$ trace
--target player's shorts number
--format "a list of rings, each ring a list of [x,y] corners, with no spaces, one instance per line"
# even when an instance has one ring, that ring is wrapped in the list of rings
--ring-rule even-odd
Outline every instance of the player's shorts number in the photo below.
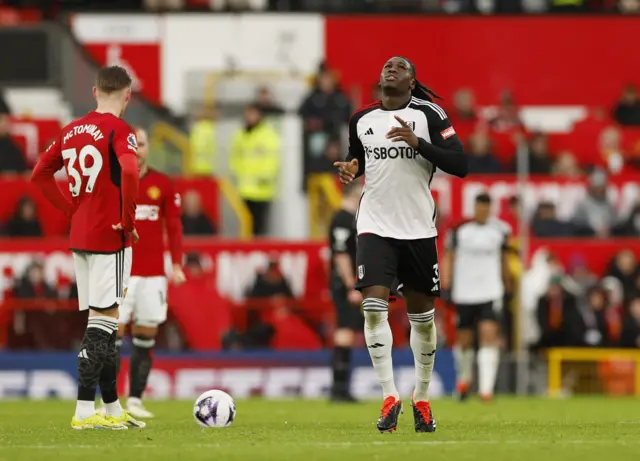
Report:
[[[82,176],[88,177],[85,188],[85,192],[90,193],[92,192],[96,181],[103,165],[102,155],[96,147],[92,145],[86,145],[80,151],[78,160],[78,154],[76,148],[66,149],[61,152],[64,160],[69,160],[67,167],[68,175],[70,180],[69,187],[72,196],[77,197],[80,193],[82,185]],[[91,157],[91,166],[87,167],[87,157]],[[75,163],[77,159],[78,161],[81,173],[77,169]]]

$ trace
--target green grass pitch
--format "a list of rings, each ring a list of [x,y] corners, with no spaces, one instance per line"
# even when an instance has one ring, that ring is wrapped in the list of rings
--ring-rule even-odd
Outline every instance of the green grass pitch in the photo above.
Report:
[[[435,401],[433,406],[439,429],[433,434],[415,434],[412,411],[406,402],[397,433],[380,435],[374,427],[380,404],[334,405],[325,402],[248,400],[237,402],[238,416],[232,427],[224,429],[202,429],[192,420],[192,402],[149,402],[148,407],[158,415],[144,430],[119,432],[101,431],[73,431],[69,425],[74,403],[54,401],[34,402],[20,401],[0,402],[0,461],[52,461],[151,460],[155,461],[238,460],[305,460],[340,461],[407,460],[449,461],[476,460],[501,461],[623,461],[640,459],[640,399],[582,398],[563,400],[501,398],[490,404],[473,401],[462,404],[449,399]]]

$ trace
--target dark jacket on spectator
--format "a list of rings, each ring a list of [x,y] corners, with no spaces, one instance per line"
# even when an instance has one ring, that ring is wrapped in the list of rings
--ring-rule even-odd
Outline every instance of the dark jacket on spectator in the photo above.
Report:
[[[614,230],[614,235],[625,236],[640,236],[640,205],[636,205],[629,215],[627,219],[623,222],[618,225]]]
[[[579,321],[579,314],[577,308],[576,298],[566,290],[562,289],[562,295],[558,297],[542,296],[539,300],[536,314],[541,334],[536,347],[543,348],[569,346],[573,345],[580,340],[581,333],[581,329],[575,327]]]
[[[42,236],[42,232],[41,227],[38,221],[34,220],[28,221],[18,217],[15,217],[8,221],[6,231],[8,236],[15,237],[37,237]]]
[[[640,102],[637,102],[633,104],[618,104],[615,109],[613,114],[616,121],[622,125],[631,126],[640,126]]]
[[[299,115],[304,119],[315,119],[322,120],[323,124],[322,131],[335,134],[339,133],[340,127],[347,124],[351,115],[351,105],[348,99],[339,89],[329,94],[325,93],[318,89],[314,89],[303,102],[299,110]]]
[[[633,316],[627,315],[624,320],[623,325],[620,342],[620,347],[631,348],[640,348],[640,325]]]
[[[468,155],[469,166],[468,169],[469,173],[484,174],[493,174],[502,172],[502,168],[498,160],[491,154],[479,156],[475,155]]]
[[[532,222],[532,231],[534,236],[539,237],[567,237],[572,235],[572,229],[570,224],[566,222],[555,219],[543,219],[535,218]]]
[[[0,137],[0,173],[21,173],[27,171],[28,169],[27,163],[21,151],[9,137],[2,136],[4,137]]]
[[[216,234],[216,228],[205,214],[202,213],[196,216],[187,216],[183,214],[181,218],[183,229],[184,235],[212,235]]]

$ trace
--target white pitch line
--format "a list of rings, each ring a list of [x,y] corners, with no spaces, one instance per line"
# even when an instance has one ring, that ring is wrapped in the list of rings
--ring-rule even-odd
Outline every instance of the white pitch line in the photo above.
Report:
[[[503,445],[507,444],[542,445],[597,445],[614,443],[620,445],[640,445],[640,440],[634,441],[606,440],[543,440],[501,440],[429,441],[393,441],[352,442],[324,442],[278,443],[278,445],[303,446],[333,448],[344,448],[360,446],[408,445]],[[12,445],[0,446],[0,451],[5,449],[46,450],[65,449],[103,449],[105,445],[83,445],[62,444],[58,445]],[[237,444],[223,443],[215,443],[211,444],[189,444],[190,447],[199,448],[210,448],[235,447]],[[168,446],[153,444],[136,444],[127,446],[132,448],[163,449],[172,449]]]

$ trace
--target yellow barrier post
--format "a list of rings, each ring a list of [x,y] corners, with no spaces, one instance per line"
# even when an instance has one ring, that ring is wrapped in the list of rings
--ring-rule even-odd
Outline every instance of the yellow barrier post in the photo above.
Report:
[[[561,370],[562,364],[561,353],[556,349],[552,349],[548,351],[548,393],[550,397],[560,397],[562,384],[562,375]]]
[[[217,183],[223,197],[228,203],[238,219],[240,238],[249,240],[252,236],[253,218],[245,203],[241,199],[239,194],[233,183],[227,179],[221,178],[217,178]],[[183,174],[189,177],[190,147],[189,139],[186,134],[164,122],[158,122],[150,129],[151,137],[151,143],[159,145],[164,140],[176,146],[182,152],[183,158]]]

